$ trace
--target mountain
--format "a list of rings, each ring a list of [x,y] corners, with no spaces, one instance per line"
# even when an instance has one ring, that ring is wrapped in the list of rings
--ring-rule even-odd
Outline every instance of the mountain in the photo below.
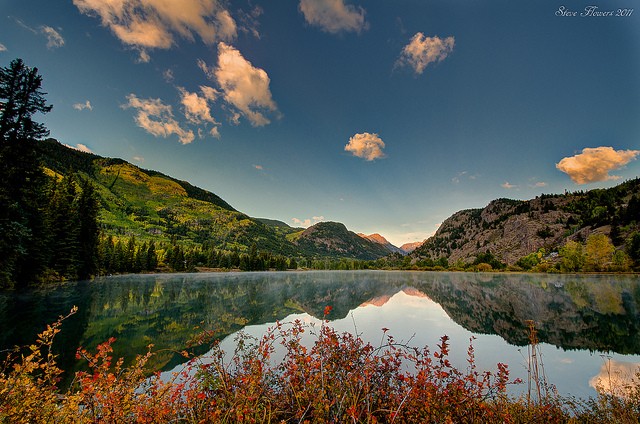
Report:
[[[480,255],[489,252],[508,265],[514,264],[519,259],[542,248],[548,252],[555,251],[571,240],[584,242],[590,234],[606,234],[617,248],[624,247],[632,233],[640,229],[640,179],[636,178],[609,189],[597,189],[585,192],[567,193],[563,195],[543,195],[527,201],[500,199],[492,201],[484,208],[459,211],[443,222],[437,232],[411,253],[411,257],[417,260],[425,258],[436,260],[445,257],[451,263],[458,261],[470,264]]]
[[[298,255],[298,249],[286,239],[286,234],[296,230],[285,225],[277,226],[272,222],[266,223],[243,214],[215,194],[159,172],[143,169],[121,159],[107,158],[66,147],[52,138],[36,143],[47,174],[66,176],[75,173],[91,181],[95,187],[101,204],[99,220],[105,234],[134,236],[139,240],[169,241],[174,239],[188,243],[206,243],[218,249],[248,251],[250,246],[255,243],[258,250],[288,255]]]
[[[409,254],[419,247],[425,242],[423,241],[418,241],[420,242],[406,243],[404,244],[398,248],[406,254]]]
[[[384,247],[390,253],[397,253],[406,254],[403,250],[397,247],[389,242],[381,235],[377,233],[369,235],[366,235],[361,233],[357,233],[357,235],[370,241],[378,244]]]
[[[36,144],[47,173],[52,176],[63,176],[76,174],[91,181],[96,189],[101,206],[99,218],[103,232],[116,236],[136,237],[140,241],[149,240],[169,242],[175,240],[190,244],[206,244],[221,250],[247,252],[254,243],[257,250],[288,256],[296,256],[362,259],[377,259],[390,253],[385,247],[361,238],[339,223],[321,223],[307,229],[294,228],[281,221],[262,218],[253,218],[237,210],[224,200],[213,193],[156,171],[143,169],[121,159],[108,158],[70,148],[53,139],[47,139]]]
[[[386,247],[362,237],[353,232],[349,231],[343,224],[334,222],[320,222],[297,234],[291,239],[295,245],[307,254],[319,254],[323,256],[345,257],[368,260],[380,258],[390,254]]]
[[[293,228],[289,226],[289,225],[282,221],[264,218],[254,218],[258,221],[261,222],[266,225],[279,228],[284,228],[282,229],[289,230]]]

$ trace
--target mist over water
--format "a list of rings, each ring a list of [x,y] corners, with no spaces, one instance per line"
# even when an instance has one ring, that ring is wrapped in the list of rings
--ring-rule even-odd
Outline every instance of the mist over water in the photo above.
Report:
[[[278,321],[301,320],[311,326],[320,327],[325,305],[333,308],[327,318],[336,330],[356,333],[376,347],[382,342],[384,327],[398,341],[416,347],[429,346],[433,353],[442,335],[450,336],[452,363],[460,369],[466,369],[466,352],[472,338],[479,370],[495,370],[497,361],[508,364],[512,378],[526,378],[527,362],[528,320],[534,321],[540,342],[541,357],[549,383],[556,385],[560,393],[583,397],[595,394],[593,387],[599,377],[607,377],[605,364],[627,372],[640,364],[640,282],[637,276],[438,273],[369,271],[325,271],[319,272],[281,272],[140,275],[101,278],[91,282],[71,283],[51,289],[25,292],[0,292],[0,350],[33,342],[36,333],[77,304],[79,312],[64,323],[56,344],[62,366],[70,371],[78,368],[73,357],[78,346],[92,348],[111,337],[116,337],[114,356],[130,360],[153,342],[155,350],[162,350],[151,365],[157,369],[172,370],[185,360],[178,354],[201,329],[213,330],[227,351],[232,351],[236,331],[243,330],[258,338]],[[203,354],[208,350],[202,345],[196,352]]]

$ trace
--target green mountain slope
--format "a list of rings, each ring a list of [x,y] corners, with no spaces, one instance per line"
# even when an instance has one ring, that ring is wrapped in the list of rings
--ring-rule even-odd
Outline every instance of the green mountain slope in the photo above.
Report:
[[[318,254],[322,256],[345,257],[360,259],[375,259],[387,256],[390,252],[383,245],[371,241],[356,234],[348,230],[343,224],[334,222],[320,222],[299,233],[293,238],[294,242],[302,251],[308,255]]]
[[[366,240],[347,230],[343,224],[321,223],[302,232],[300,228],[293,228],[281,221],[250,217],[238,211],[217,195],[156,171],[142,169],[121,159],[106,158],[67,147],[52,139],[37,143],[45,167],[50,175],[65,175],[76,173],[92,181],[100,198],[101,208],[99,219],[104,232],[113,235],[134,236],[139,240],[171,241],[175,240],[188,244],[206,244],[217,249],[248,252],[253,244],[261,251],[291,256],[373,259],[385,256],[389,253],[384,247]]]
[[[471,263],[481,254],[490,252],[503,262],[512,265],[519,259],[542,248],[548,252],[556,251],[570,240],[583,242],[592,234],[606,234],[617,248],[624,248],[629,242],[629,237],[635,232],[640,230],[640,179],[636,178],[609,189],[597,189],[585,192],[568,193],[563,195],[545,195],[526,201],[499,199],[492,201],[485,208],[459,211],[443,222],[435,235],[428,239],[409,256],[417,260],[427,258],[434,259],[447,258],[450,263],[458,261]]]
[[[296,248],[272,227],[237,211],[217,195],[156,171],[145,170],[120,159],[105,158],[71,149],[50,138],[38,144],[45,167],[54,173],[63,175],[77,173],[93,182],[100,197],[101,206],[100,221],[104,231],[108,234],[134,236],[140,240],[149,239],[167,241],[174,239],[188,243],[207,243],[219,249],[246,251],[254,242],[259,250],[278,252],[287,255],[297,254]]]

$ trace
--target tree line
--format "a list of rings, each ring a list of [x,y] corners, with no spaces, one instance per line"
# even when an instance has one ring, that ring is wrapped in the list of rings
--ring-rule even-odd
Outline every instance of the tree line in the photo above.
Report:
[[[98,274],[103,275],[123,273],[158,272],[164,271],[183,272],[193,272],[199,269],[210,269],[254,271],[297,269],[299,265],[296,258],[276,254],[269,252],[258,252],[255,243],[251,246],[249,252],[231,251],[214,248],[211,244],[206,243],[202,245],[185,245],[178,243],[175,239],[168,243],[149,241],[138,242],[134,236],[126,237],[117,237],[102,235],[98,245]]]
[[[37,282],[59,278],[80,279],[94,275],[97,269],[97,247],[99,230],[97,220],[99,205],[94,189],[89,181],[75,176],[46,175],[34,147],[36,142],[49,134],[45,126],[31,119],[35,113],[48,113],[53,107],[47,104],[41,89],[42,79],[37,69],[26,66],[21,59],[16,59],[7,67],[0,68],[0,161],[3,177],[0,181],[0,287],[29,285]]]
[[[624,250],[613,248],[622,226],[637,222],[640,211],[640,199],[635,194],[624,208],[615,208],[615,199],[627,193],[597,190],[586,194],[570,206],[579,214],[581,223],[598,224],[608,216],[612,216],[611,235],[592,235],[584,244],[579,241],[570,241],[556,252],[537,251],[522,258],[509,268],[490,252],[479,253],[472,263],[449,263],[446,257],[434,260],[427,258],[415,259],[397,254],[374,260],[292,257],[257,250],[255,243],[245,252],[216,249],[207,242],[190,244],[177,242],[137,241],[134,236],[116,237],[101,232],[98,217],[101,205],[94,185],[80,173],[64,176],[45,171],[34,144],[50,134],[45,126],[33,120],[33,115],[48,113],[53,107],[47,104],[41,87],[42,79],[37,69],[26,66],[21,59],[16,59],[7,67],[0,68],[0,163],[3,177],[0,181],[0,287],[20,287],[46,281],[72,279],[86,279],[96,275],[165,271],[194,271],[199,268],[222,269],[237,269],[245,271],[303,269],[335,269],[339,270],[382,269],[469,270],[477,271],[508,270],[573,272],[586,271],[627,271],[640,268],[640,232],[633,233]]]

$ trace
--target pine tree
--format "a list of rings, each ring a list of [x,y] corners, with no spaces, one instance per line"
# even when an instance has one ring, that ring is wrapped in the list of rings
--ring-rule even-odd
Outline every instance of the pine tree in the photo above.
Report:
[[[49,243],[51,251],[49,266],[54,271],[62,278],[73,279],[77,277],[79,244],[78,245],[79,230],[77,222],[79,217],[76,199],[77,193],[76,180],[74,176],[70,175],[57,184],[49,203],[48,207],[47,222],[49,230]]]
[[[22,285],[35,281],[43,272],[46,261],[46,234],[42,212],[46,201],[44,194],[46,183],[45,177],[41,170],[40,162],[33,146],[34,141],[48,135],[48,131],[43,125],[32,120],[34,113],[48,113],[52,107],[47,105],[41,88],[42,78],[38,73],[37,68],[28,68],[21,59],[16,59],[7,67],[0,68],[0,171],[2,175],[0,182],[0,202],[3,206],[0,210],[0,286],[15,283]]]
[[[86,279],[97,274],[98,270],[98,252],[99,238],[98,215],[100,207],[94,186],[87,180],[83,180],[81,184],[81,191],[77,202],[78,206],[78,279]]]
[[[151,240],[147,251],[145,269],[148,271],[153,271],[157,268],[158,264],[158,257],[156,251],[155,243]]]

